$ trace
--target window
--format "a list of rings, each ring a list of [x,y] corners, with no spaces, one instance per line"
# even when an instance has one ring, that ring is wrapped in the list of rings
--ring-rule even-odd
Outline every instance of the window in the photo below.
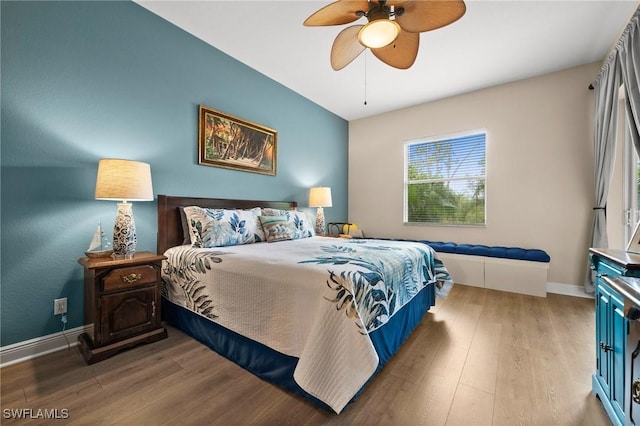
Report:
[[[472,133],[408,142],[405,147],[404,223],[424,223],[454,225],[485,225],[486,135],[485,131],[476,131]]]
[[[640,219],[640,161],[633,145],[625,123],[624,117],[620,121],[618,128],[619,136],[618,143],[624,143],[624,159],[625,157],[624,171],[625,175],[623,187],[624,201],[623,199],[624,217],[624,247],[632,236],[636,225]],[[621,106],[619,114],[624,115],[624,105]],[[624,135],[621,141],[620,132]],[[615,239],[615,235],[614,237],[609,240]]]
[[[634,233],[636,225],[640,219],[640,164],[630,133],[625,110],[626,101],[624,89],[621,85],[618,100],[618,114],[616,147],[615,157],[613,161],[613,167],[606,204],[606,227],[609,247],[625,248]]]

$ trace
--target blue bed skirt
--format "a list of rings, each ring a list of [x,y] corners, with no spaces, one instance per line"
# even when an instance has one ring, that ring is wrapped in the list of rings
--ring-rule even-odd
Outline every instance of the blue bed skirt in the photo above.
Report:
[[[162,319],[172,326],[182,331],[221,355],[261,378],[294,392],[307,398],[315,404],[328,410],[333,411],[329,406],[303,390],[293,379],[293,374],[298,361],[296,357],[286,355],[232,331],[184,308],[164,299],[162,305]],[[426,287],[407,304],[400,309],[384,326],[369,334],[380,359],[376,372],[386,364],[419,323],[424,315],[435,303],[435,288],[432,283]],[[352,400],[357,399],[357,394]]]

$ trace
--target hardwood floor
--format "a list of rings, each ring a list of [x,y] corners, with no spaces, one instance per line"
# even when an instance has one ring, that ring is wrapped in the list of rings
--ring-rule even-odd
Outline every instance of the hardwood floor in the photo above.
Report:
[[[590,393],[591,377],[595,367],[594,342],[594,300],[549,294],[547,299],[457,285],[445,301],[438,300],[401,349],[367,387],[358,399],[339,416],[317,408],[305,400],[257,378],[171,327],[168,339],[148,345],[139,346],[96,364],[87,367],[76,347],[0,369],[2,424],[38,424],[52,421],[6,419],[6,409],[47,409],[68,410],[67,420],[56,420],[56,424],[159,424],[231,424],[466,425],[610,425],[599,401]]]

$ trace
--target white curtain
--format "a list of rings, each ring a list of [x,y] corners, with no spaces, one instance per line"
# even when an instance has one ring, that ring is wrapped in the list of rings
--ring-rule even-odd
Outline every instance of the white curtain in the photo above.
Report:
[[[618,91],[623,82],[627,101],[625,109],[628,120],[630,133],[636,150],[640,155],[640,95],[638,86],[640,73],[640,36],[639,31],[640,7],[638,7],[615,47],[606,60],[597,79],[592,85],[595,90],[594,143],[595,189],[595,196],[594,215],[590,247],[608,248],[608,240],[606,228],[606,204],[613,163],[617,130],[618,106]],[[585,282],[585,291],[590,293],[594,291],[593,276],[589,269]]]
[[[621,80],[619,63],[614,52],[614,60],[608,63],[607,67],[602,70],[598,81],[594,84],[596,92],[595,99],[595,112],[594,121],[595,125],[594,138],[595,184],[595,203],[590,247],[608,248],[608,239],[606,227],[606,201],[608,196],[609,184],[612,175],[617,131],[618,103],[618,92]],[[588,272],[584,290],[590,293],[594,291],[593,276]]]
[[[640,6],[630,21],[622,36],[618,47],[622,78],[626,94],[626,102],[625,106],[627,122],[629,127],[631,138],[637,153],[640,155],[640,51]]]

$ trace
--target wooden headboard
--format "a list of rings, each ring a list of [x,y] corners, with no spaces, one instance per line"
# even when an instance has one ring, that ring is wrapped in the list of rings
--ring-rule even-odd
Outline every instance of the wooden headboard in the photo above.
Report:
[[[157,254],[162,254],[169,248],[183,244],[183,235],[182,222],[179,207],[192,206],[199,206],[205,208],[231,208],[248,209],[256,207],[265,207],[279,209],[293,209],[297,207],[297,203],[294,201],[289,202],[244,200],[200,198],[158,195],[158,202],[157,206],[158,218],[157,249]]]

